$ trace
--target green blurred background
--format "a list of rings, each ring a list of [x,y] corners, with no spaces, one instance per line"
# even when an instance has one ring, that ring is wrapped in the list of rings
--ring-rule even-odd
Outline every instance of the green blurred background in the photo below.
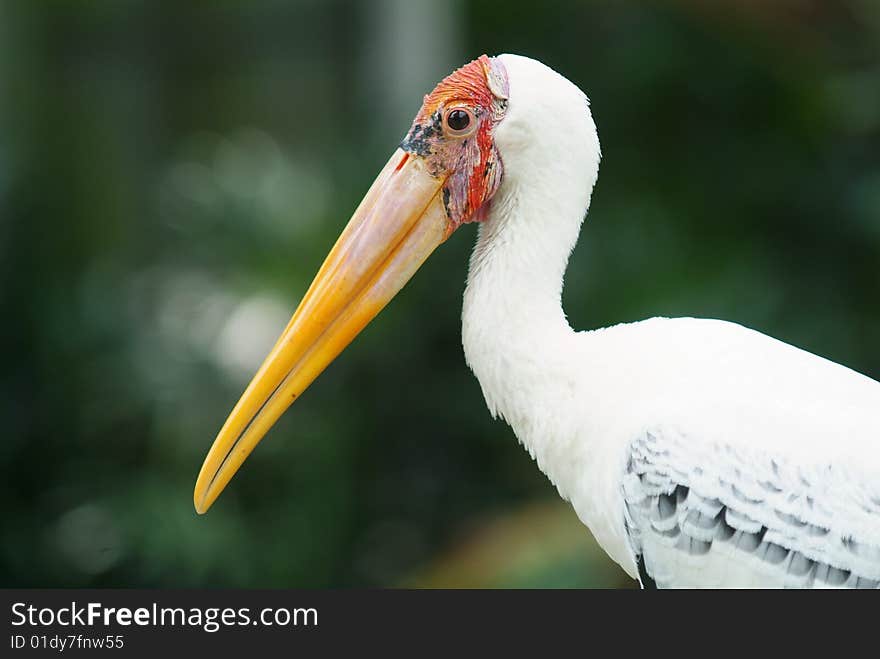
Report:
[[[632,584],[602,553],[503,424],[491,420],[460,348],[460,302],[474,230],[466,227],[442,247],[394,302],[323,375],[263,442],[209,514],[197,517],[190,502],[195,477],[212,439],[370,182],[409,126],[425,92],[452,69],[483,53],[515,52],[538,58],[573,80],[590,95],[604,155],[591,213],[568,273],[564,304],[574,327],[589,328],[658,315],[707,315],[741,322],[880,378],[880,4],[875,0],[584,2],[382,0],[378,2],[289,0],[254,2],[5,2],[0,5],[0,477],[0,586],[611,586]]]

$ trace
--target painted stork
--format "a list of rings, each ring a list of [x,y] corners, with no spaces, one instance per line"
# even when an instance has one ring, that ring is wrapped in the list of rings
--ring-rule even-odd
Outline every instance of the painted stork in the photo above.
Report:
[[[470,264],[462,314],[464,357],[480,382],[491,415],[502,417],[611,558],[645,587],[877,587],[880,582],[880,384],[849,369],[739,325],[713,319],[657,318],[579,333],[570,328],[561,305],[563,278],[597,179],[601,149],[586,95],[574,84],[541,63],[520,55],[482,56],[449,75],[426,97],[412,127],[375,181],[325,261],[284,332],[228,418],[204,461],[194,492],[195,510],[204,514],[278,417],[408,281],[425,259],[463,223],[477,222],[479,233]]]

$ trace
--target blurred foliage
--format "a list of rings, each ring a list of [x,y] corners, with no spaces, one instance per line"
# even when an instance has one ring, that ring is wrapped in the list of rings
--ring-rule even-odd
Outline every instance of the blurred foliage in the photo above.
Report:
[[[460,231],[281,421],[206,517],[196,517],[190,499],[195,476],[215,433],[304,291],[330,245],[436,80],[480,53],[517,52],[543,60],[589,93],[605,154],[590,216],[567,277],[564,303],[574,327],[589,328],[658,315],[714,316],[738,321],[880,378],[880,5],[874,0],[751,2],[526,2],[514,0],[440,2],[282,0],[254,2],[7,2],[0,5],[0,414],[0,586],[582,586],[632,583],[604,556],[503,424],[491,420],[461,354],[458,316],[473,228]]]

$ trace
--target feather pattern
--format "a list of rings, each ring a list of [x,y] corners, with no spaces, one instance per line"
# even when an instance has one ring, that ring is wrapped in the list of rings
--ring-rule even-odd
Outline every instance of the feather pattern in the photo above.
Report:
[[[832,466],[819,478],[805,476],[802,469],[779,456],[744,459],[735,448],[706,444],[702,456],[684,436],[670,429],[648,431],[632,443],[623,482],[626,528],[635,553],[643,557],[646,573],[659,587],[710,585],[877,588],[880,583],[880,545],[868,530],[880,521],[880,511],[864,504]],[[683,477],[670,477],[669,464],[674,464]],[[806,504],[807,500],[828,502],[824,507]],[[713,465],[712,471],[697,468],[701,465]]]

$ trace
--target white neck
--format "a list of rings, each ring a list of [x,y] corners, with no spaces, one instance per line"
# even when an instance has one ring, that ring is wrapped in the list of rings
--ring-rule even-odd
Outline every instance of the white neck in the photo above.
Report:
[[[564,274],[570,253],[576,243],[598,171],[599,144],[585,96],[574,85],[540,64],[524,58],[501,56],[510,76],[510,103],[508,114],[495,133],[504,168],[504,178],[481,227],[473,254],[464,298],[462,338],[466,359],[480,383],[491,414],[503,417],[550,478],[560,484],[551,472],[556,452],[552,433],[540,432],[553,401],[571,394],[570,366],[575,334],[566,320],[561,301]],[[527,93],[537,88],[542,93]]]
[[[567,321],[561,305],[563,278],[569,255],[576,241],[579,221],[569,222],[573,229],[563,241],[559,235],[541,231],[540,213],[546,212],[548,199],[541,199],[533,187],[528,191],[510,186],[500,189],[487,220],[480,226],[478,239],[472,256],[467,286],[464,294],[462,334],[466,360],[480,382],[490,412],[507,420],[520,440],[547,474],[551,438],[534,431],[542,424],[541,411],[548,409],[547,403],[561,394],[567,378],[561,376],[574,334]]]

